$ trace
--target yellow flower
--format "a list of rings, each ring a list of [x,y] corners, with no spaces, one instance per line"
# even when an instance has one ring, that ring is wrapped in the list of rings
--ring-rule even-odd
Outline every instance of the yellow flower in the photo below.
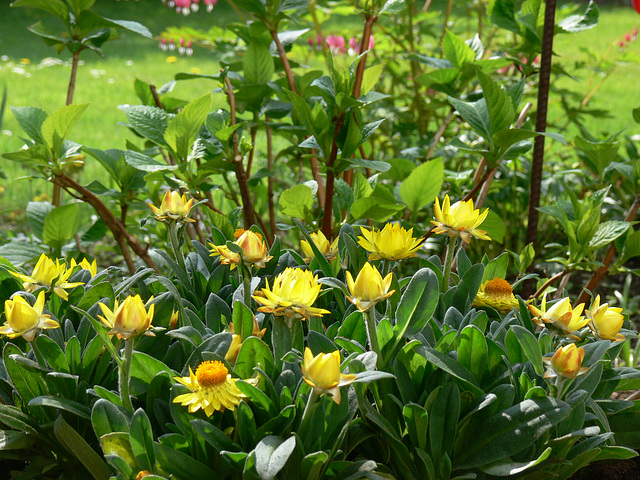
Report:
[[[341,400],[340,387],[347,386],[357,379],[356,375],[350,374],[341,374],[340,367],[340,355],[338,350],[328,354],[322,353],[314,357],[310,349],[305,347],[304,362],[302,366],[303,380],[312,387],[315,393],[319,395],[325,393],[331,395],[333,401],[338,405]]]
[[[310,236],[313,242],[322,255],[323,255],[330,261],[336,258],[338,251],[337,247],[338,243],[338,237],[333,242],[329,242],[323,232],[319,230],[317,233],[311,233]],[[304,255],[304,261],[309,264],[315,256],[310,244],[305,240],[301,240],[300,245]]]
[[[32,61],[28,58],[21,58],[20,61],[21,64],[25,65],[29,65],[31,62]]]
[[[55,262],[42,253],[30,277],[19,273],[10,272],[16,277],[23,281],[23,289],[27,292],[32,292],[42,286],[49,288],[54,285],[53,292],[64,300],[68,300],[68,294],[66,290],[83,284],[83,282],[78,282],[68,283],[67,280],[73,272],[73,268],[67,269],[65,265],[58,260]]]
[[[474,209],[473,199],[466,201],[459,201],[450,206],[450,200],[448,195],[446,195],[441,209],[437,196],[435,200],[434,209],[436,220],[430,222],[436,226],[434,232],[438,234],[447,233],[449,237],[460,236],[465,243],[469,243],[472,236],[485,240],[491,240],[485,231],[477,228],[486,218],[488,214],[488,208],[482,214],[478,209]]]
[[[315,316],[319,317],[330,312],[324,309],[312,307],[320,292],[321,286],[317,281],[318,277],[313,275],[311,271],[294,268],[286,268],[283,272],[277,275],[270,289],[268,279],[266,288],[262,289],[263,296],[253,296],[257,302],[263,305],[257,311],[272,313],[277,316],[284,316],[290,320]]]
[[[347,296],[348,300],[355,304],[360,312],[364,312],[379,302],[393,295],[395,290],[389,291],[392,279],[392,275],[390,272],[383,280],[382,276],[375,266],[373,266],[367,262],[362,268],[354,282],[351,273],[347,271],[346,276],[348,286],[351,296]]]
[[[187,201],[186,195],[182,195],[177,191],[167,191],[162,200],[161,205],[159,208],[149,203],[149,206],[155,215],[155,218],[160,221],[175,221],[194,222],[196,221],[188,217],[193,204],[193,198]]]
[[[14,295],[13,299],[5,301],[5,313],[7,321],[4,325],[0,327],[0,334],[6,335],[10,338],[21,336],[28,341],[32,341],[39,329],[59,328],[59,323],[51,319],[49,314],[42,314],[45,301],[45,295],[41,290],[33,307],[21,295]]]
[[[173,56],[169,56],[165,58],[166,63],[174,63],[178,61],[177,57],[172,55]]]
[[[606,304],[600,305],[600,299],[599,294],[592,302],[590,309],[586,311],[586,316],[590,322],[590,326],[597,336],[602,340],[621,341],[626,338],[619,333],[624,321],[624,317],[621,313],[623,308],[614,307],[610,307]]]
[[[264,268],[272,256],[267,255],[268,251],[267,246],[261,235],[250,230],[239,229],[235,234],[237,240],[233,242],[243,250],[242,259],[240,254],[232,251],[225,245],[218,246],[211,244],[211,256],[221,255],[221,264],[230,264],[232,269],[243,260],[245,264],[254,264],[260,268]]]
[[[550,327],[554,328],[564,335],[580,330],[588,324],[589,319],[581,315],[583,311],[584,305],[580,304],[574,308],[572,308],[568,297],[556,302],[548,311],[546,308],[546,295],[542,298],[541,310],[532,305],[528,305],[530,312],[535,316],[531,321],[542,327]]]
[[[73,270],[76,266],[80,266],[81,269],[89,270],[92,278],[97,274],[97,263],[95,258],[91,264],[85,257],[80,263],[77,263],[75,259],[72,259],[70,265],[69,270]]]
[[[148,311],[140,296],[141,295],[129,296],[120,304],[116,298],[114,308],[113,312],[104,303],[98,303],[105,317],[99,316],[100,320],[111,329],[108,333],[111,335],[115,334],[119,338],[128,338],[143,333],[147,335],[154,336],[153,332],[150,331],[153,318],[155,305],[151,304]]]
[[[190,377],[173,377],[176,381],[190,389],[190,393],[178,395],[174,398],[173,403],[179,403],[183,406],[188,406],[189,413],[193,413],[201,409],[210,417],[215,410],[223,411],[227,408],[233,410],[245,396],[236,385],[237,380],[232,378],[224,364],[219,361],[205,361],[198,366],[195,375],[189,366]]]
[[[507,312],[514,308],[517,309],[519,305],[518,301],[513,294],[512,287],[505,279],[496,277],[481,284],[478,292],[473,302],[473,306],[482,307],[491,307],[501,312]]]
[[[387,223],[381,231],[370,230],[361,227],[361,232],[363,236],[358,237],[358,242],[362,247],[371,252],[368,257],[370,261],[381,259],[392,260],[400,260],[417,256],[415,252],[420,248],[422,242],[422,238],[415,238],[412,236],[413,228],[406,230],[398,223]]]
[[[568,378],[573,378],[586,372],[589,368],[585,367],[581,367],[585,352],[583,348],[577,348],[575,344],[571,344],[561,347],[555,352],[551,359],[546,358],[542,360],[552,368],[545,373],[545,378],[554,377],[558,375]]]

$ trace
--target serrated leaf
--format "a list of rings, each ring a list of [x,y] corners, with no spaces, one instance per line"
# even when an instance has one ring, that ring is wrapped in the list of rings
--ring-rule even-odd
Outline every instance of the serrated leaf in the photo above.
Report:
[[[481,85],[489,114],[491,126],[491,132],[494,134],[509,127],[513,122],[515,118],[515,113],[512,100],[508,94],[500,86],[481,70],[478,70],[477,75]]]
[[[405,179],[400,186],[399,193],[402,200],[412,212],[416,212],[426,205],[433,203],[435,198],[440,192],[444,179],[444,166],[442,158],[438,158],[424,163],[413,170],[407,179]]]
[[[379,197],[371,196],[359,199],[354,202],[351,207],[351,213],[355,220],[364,219],[364,218],[379,222],[384,222],[400,211],[404,209],[404,206]]]
[[[589,248],[600,248],[607,245],[625,233],[631,226],[630,222],[612,220],[600,224],[588,244]]]
[[[28,136],[37,143],[41,144],[45,144],[45,142],[41,132],[42,126],[48,115],[44,110],[34,107],[13,107],[12,105],[11,109],[17,121]]]
[[[244,79],[250,84],[265,84],[271,80],[275,71],[274,61],[268,46],[262,42],[254,41],[249,44],[243,58]]]
[[[589,29],[593,28],[598,24],[599,11],[595,2],[591,1],[590,2],[584,14],[573,15],[558,23],[558,27],[565,32],[574,33],[580,32]]]
[[[11,7],[24,7],[40,9],[47,11],[55,15],[64,21],[68,20],[69,11],[67,5],[61,0],[16,0],[11,5]]]
[[[47,216],[55,207],[49,202],[29,202],[26,209],[27,219],[32,231],[36,237],[42,239],[45,219]]]
[[[480,135],[490,142],[492,138],[491,122],[489,113],[484,98],[475,102],[466,102],[449,96],[448,100],[466,122]]]
[[[191,146],[196,139],[210,111],[212,99],[211,95],[207,94],[187,104],[175,117],[169,124],[164,135],[165,140],[180,160],[186,160],[190,152]]]
[[[459,69],[470,63],[474,62],[476,57],[475,53],[471,47],[459,37],[447,29],[447,31],[443,43],[443,53],[446,59],[449,60],[454,67]]]
[[[79,227],[79,209],[76,203],[54,208],[45,218],[42,235],[43,242],[57,250],[74,237]]]
[[[179,167],[176,165],[168,165],[157,161],[151,157],[141,153],[131,150],[126,150],[124,156],[127,164],[138,170],[147,172],[168,171],[176,170]]]
[[[88,104],[72,105],[65,106],[57,110],[52,114],[43,122],[41,130],[44,142],[50,147],[55,155],[58,154],[64,142],[77,122],[88,106]]]
[[[384,64],[380,64],[372,66],[366,69],[363,76],[361,90],[361,94],[364,95],[374,88],[378,81],[384,69]]]
[[[279,210],[283,215],[297,218],[304,219],[310,214],[313,207],[313,193],[310,187],[303,185],[296,185],[291,188],[284,191],[279,198]]]
[[[165,111],[156,107],[144,105],[121,105],[117,108],[124,112],[131,125],[136,132],[160,146],[166,146],[167,144],[164,139],[164,135],[168,125],[167,115]]]

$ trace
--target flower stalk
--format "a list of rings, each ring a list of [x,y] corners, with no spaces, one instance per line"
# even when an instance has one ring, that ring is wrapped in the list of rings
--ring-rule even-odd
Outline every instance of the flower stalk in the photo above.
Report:
[[[185,262],[180,245],[178,233],[178,225],[176,221],[168,223],[168,228],[170,240],[175,257],[177,262],[181,268],[181,269],[186,271]]]
[[[375,317],[375,307],[373,307],[364,312],[365,323],[366,323],[367,334],[372,351],[376,352],[377,358],[376,365],[378,369],[381,369],[383,365],[383,361],[382,354],[377,334],[377,327]]]
[[[442,288],[442,293],[445,293],[449,287],[450,277],[454,256],[454,254],[457,244],[457,235],[449,238],[446,252],[444,270]]]
[[[132,360],[134,342],[134,338],[131,337],[124,340],[124,354],[120,362],[118,362],[119,384],[120,395],[123,407],[127,409],[128,411],[133,412],[133,407],[130,396],[130,372]]]

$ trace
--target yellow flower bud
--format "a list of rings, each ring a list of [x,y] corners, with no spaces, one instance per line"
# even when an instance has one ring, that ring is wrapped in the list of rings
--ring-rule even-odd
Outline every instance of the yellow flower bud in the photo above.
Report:
[[[111,335],[115,334],[119,338],[128,338],[143,333],[147,335],[154,336],[154,334],[150,331],[153,318],[155,305],[151,303],[148,312],[140,296],[128,296],[120,305],[116,299],[113,312],[104,303],[98,303],[104,315],[99,317],[102,322],[111,329],[108,333]]]
[[[549,362],[553,372],[546,372],[545,377],[549,377],[556,376],[552,373],[568,378],[573,378],[586,372],[589,369],[581,367],[585,354],[584,348],[577,348],[575,344],[571,343],[571,344],[561,347],[556,351]]]
[[[310,236],[313,242],[322,255],[324,255],[329,261],[336,258],[338,251],[337,247],[338,241],[337,237],[333,242],[330,243],[322,231],[318,231],[317,233],[311,233]],[[304,255],[304,261],[309,264],[315,256],[310,244],[305,240],[301,240],[300,245]]]
[[[435,199],[434,210],[436,221],[431,221],[436,227],[433,231],[438,234],[442,234],[446,233],[449,237],[459,236],[465,243],[469,243],[472,236],[484,240],[491,240],[486,231],[477,228],[486,218],[488,214],[488,209],[481,213],[478,209],[474,209],[473,199],[466,201],[459,201],[450,206],[450,200],[448,195],[446,195],[441,209],[438,198]]]
[[[32,341],[39,329],[58,328],[60,324],[50,318],[50,315],[42,313],[44,308],[45,298],[44,292],[41,290],[33,307],[21,295],[14,295],[13,299],[5,300],[5,313],[7,321],[4,325],[0,327],[0,334],[6,335],[10,338],[15,338],[22,335],[27,341]]]
[[[583,311],[584,305],[580,304],[572,309],[569,297],[560,300],[547,310],[546,305],[546,294],[542,301],[540,309],[532,305],[528,305],[530,312],[534,315],[533,322],[542,327],[546,326],[554,329],[564,335],[568,335],[575,331],[579,330],[586,326],[590,320],[581,315]]]
[[[338,350],[328,354],[322,353],[314,357],[310,349],[305,347],[304,362],[302,366],[303,378],[306,383],[311,386],[316,394],[328,393],[332,398],[335,403],[340,404],[341,396],[339,388],[351,384],[357,377],[352,374],[341,374],[340,367],[340,355]]]
[[[600,299],[599,294],[592,302],[590,309],[586,312],[587,318],[590,322],[590,326],[597,336],[602,340],[621,341],[625,339],[619,332],[623,325],[624,317],[622,314],[622,308],[610,307],[606,304],[600,305]]]
[[[182,195],[177,191],[167,191],[164,196],[159,208],[149,203],[149,206],[155,215],[155,219],[162,221],[174,221],[195,222],[195,220],[188,218],[193,204],[193,198],[188,201],[187,202],[186,195]]]
[[[383,280],[382,276],[375,266],[373,266],[367,262],[362,268],[354,282],[351,273],[347,271],[346,275],[347,283],[351,296],[347,296],[348,300],[355,304],[360,311],[364,312],[379,302],[393,295],[395,290],[389,291],[392,279],[392,275],[390,272]]]
[[[225,245],[218,246],[211,244],[211,256],[221,256],[221,264],[230,264],[232,269],[243,260],[246,265],[253,264],[260,268],[264,268],[266,264],[272,257],[268,255],[268,249],[266,244],[261,235],[250,230],[243,230],[241,229],[235,232],[236,240],[234,243],[242,249],[243,253],[241,258],[240,254],[232,251]]]

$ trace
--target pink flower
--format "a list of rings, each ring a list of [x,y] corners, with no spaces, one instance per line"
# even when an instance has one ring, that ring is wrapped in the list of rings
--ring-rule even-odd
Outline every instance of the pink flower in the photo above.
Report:
[[[355,36],[352,36],[349,40],[348,44],[349,44],[350,49],[354,50],[355,51],[359,50],[359,47],[358,42]]]
[[[369,50],[373,50],[375,46],[375,42],[374,37],[373,35],[370,35],[369,42]]]
[[[334,35],[330,35],[326,38],[326,42],[330,49],[334,53],[343,53],[347,50],[345,49],[346,43],[344,37]]]

